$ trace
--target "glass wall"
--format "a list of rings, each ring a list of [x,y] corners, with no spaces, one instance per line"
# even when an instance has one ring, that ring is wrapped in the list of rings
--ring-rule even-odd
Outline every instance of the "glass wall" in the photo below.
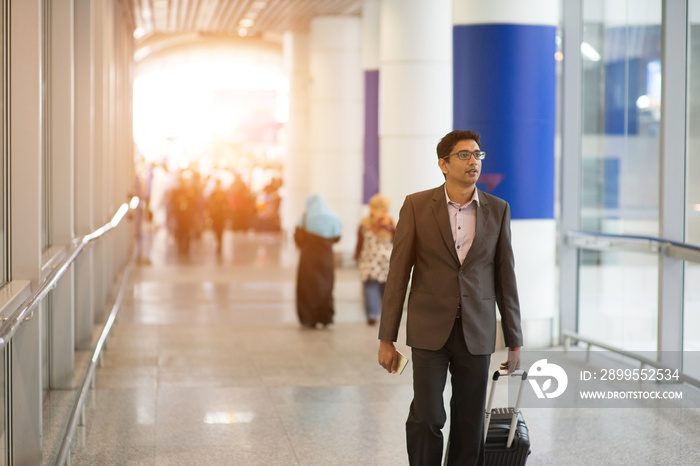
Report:
[[[686,217],[686,242],[700,247],[700,176],[700,99],[700,0],[690,0],[688,4],[689,29],[688,66],[688,94],[687,98],[688,112],[686,159],[686,177],[685,181],[686,191],[685,213]],[[686,354],[684,358],[684,372],[695,378],[700,380],[700,343],[700,336],[697,331],[700,327],[700,263],[687,261],[685,269],[684,308],[684,350]]]
[[[581,266],[579,272],[579,334],[611,344],[619,348],[634,351],[657,351],[658,307],[658,257],[654,254],[614,251],[596,253],[600,265]],[[592,256],[590,252],[581,250],[581,258]]]
[[[582,126],[580,167],[581,185],[581,209],[580,228],[585,231],[632,235],[658,236],[660,147],[661,61],[661,0],[651,0],[640,3],[632,0],[583,0],[583,36],[581,46],[582,86],[581,104]],[[657,256],[632,253],[580,251],[578,324],[579,333],[625,349],[637,351],[656,349],[657,330],[658,261]]]

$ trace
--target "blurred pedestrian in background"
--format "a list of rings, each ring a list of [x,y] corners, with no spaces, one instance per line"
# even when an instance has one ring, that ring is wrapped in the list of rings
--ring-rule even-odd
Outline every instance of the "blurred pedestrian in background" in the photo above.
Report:
[[[370,198],[368,203],[370,211],[369,215],[363,218],[358,229],[357,245],[354,257],[358,264],[359,272],[363,285],[364,305],[368,325],[375,325],[380,315],[386,280],[389,269],[389,262],[393,244],[393,240],[396,227],[394,220],[388,214],[390,203],[388,198],[380,194],[376,194]]]
[[[319,194],[311,194],[307,197],[305,210],[298,222],[295,232],[295,243],[300,249],[300,256],[297,277],[297,293],[296,300],[298,317],[302,326],[313,328],[319,323],[325,326],[333,322],[334,310],[333,294],[334,278],[334,266],[332,245],[339,241],[342,231],[342,225],[339,217],[325,202]]]
[[[227,193],[223,188],[221,179],[217,179],[213,190],[207,197],[207,207],[208,219],[217,239],[217,254],[221,256],[222,248],[223,232],[230,215],[229,202]]]

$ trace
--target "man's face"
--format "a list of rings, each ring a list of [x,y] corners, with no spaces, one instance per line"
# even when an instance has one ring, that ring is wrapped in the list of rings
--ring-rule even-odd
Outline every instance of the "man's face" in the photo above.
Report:
[[[447,181],[455,182],[466,187],[470,187],[475,185],[480,175],[482,165],[482,161],[471,156],[466,160],[460,160],[457,155],[453,155],[445,159],[439,159],[438,163],[442,171],[445,175]],[[472,152],[481,150],[475,140],[460,140],[453,148],[450,154],[455,154],[460,151],[467,151]]]

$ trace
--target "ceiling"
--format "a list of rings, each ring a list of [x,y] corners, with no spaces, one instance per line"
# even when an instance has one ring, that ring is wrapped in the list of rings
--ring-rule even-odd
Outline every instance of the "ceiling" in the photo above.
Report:
[[[132,8],[137,42],[146,40],[151,36],[192,34],[215,35],[233,35],[241,37],[256,37],[280,35],[287,31],[298,32],[308,32],[311,18],[322,15],[360,15],[362,0],[129,0]]]

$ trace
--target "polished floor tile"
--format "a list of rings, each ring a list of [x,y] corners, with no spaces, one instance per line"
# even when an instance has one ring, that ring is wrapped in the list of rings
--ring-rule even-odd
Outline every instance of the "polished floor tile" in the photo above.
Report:
[[[294,305],[296,254],[288,239],[273,235],[229,235],[225,257],[217,257],[206,236],[187,259],[178,258],[167,239],[155,237],[148,263],[137,267],[94,384],[88,407],[88,421],[73,444],[72,465],[94,465],[407,466],[404,426],[412,394],[410,364],[402,376],[388,374],[377,365],[377,328],[365,325],[361,300],[361,288],[356,269],[339,269],[336,276],[336,320],[328,329],[306,330],[298,326]],[[700,436],[700,409],[578,409],[524,409],[533,447],[527,465],[681,465],[700,464],[697,440]],[[507,388],[498,386],[496,404],[507,404]],[[492,370],[505,357],[502,351],[492,357]],[[54,417],[66,408],[58,406],[47,414]],[[400,343],[398,348],[410,356],[410,350]],[[400,342],[406,337],[402,328]],[[450,396],[449,384],[444,398]]]

